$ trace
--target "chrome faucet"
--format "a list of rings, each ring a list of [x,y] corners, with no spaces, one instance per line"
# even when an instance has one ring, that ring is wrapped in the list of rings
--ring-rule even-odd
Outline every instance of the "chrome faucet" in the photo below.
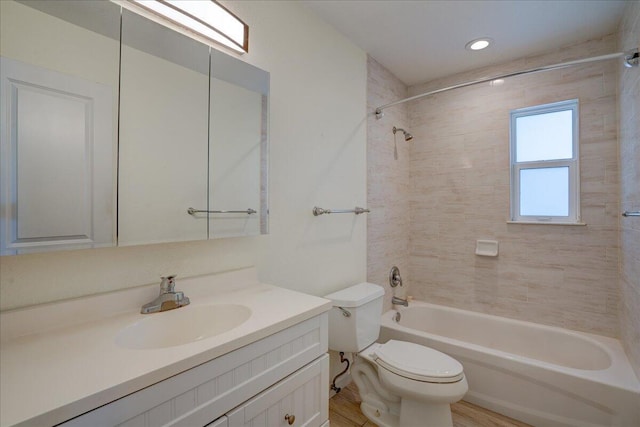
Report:
[[[391,301],[392,305],[401,305],[407,307],[408,307],[408,300],[393,296]]]
[[[141,311],[142,314],[146,314],[165,311],[178,308],[189,304],[190,302],[189,298],[184,296],[184,292],[175,292],[175,279],[176,275],[171,275],[169,276],[163,277],[160,286],[160,293],[156,299],[142,306]]]

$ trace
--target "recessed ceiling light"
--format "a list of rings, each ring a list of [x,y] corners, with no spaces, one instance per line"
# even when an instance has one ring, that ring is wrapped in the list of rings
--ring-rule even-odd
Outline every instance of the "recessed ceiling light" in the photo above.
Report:
[[[488,38],[483,38],[475,39],[473,40],[468,42],[465,46],[466,49],[475,51],[484,49],[490,45],[492,41],[492,39]]]

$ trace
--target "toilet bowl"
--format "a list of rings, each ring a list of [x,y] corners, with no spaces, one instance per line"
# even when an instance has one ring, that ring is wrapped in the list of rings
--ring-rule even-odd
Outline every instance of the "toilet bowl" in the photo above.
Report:
[[[363,411],[367,417],[382,427],[409,426],[452,426],[450,404],[459,401],[469,389],[462,366],[459,362],[443,353],[414,343],[392,340],[384,344],[375,343],[359,353],[352,369],[352,376],[367,407],[367,411]],[[380,384],[374,384],[371,380],[371,376],[376,376]],[[374,369],[361,369],[363,364]],[[385,391],[387,396],[380,394],[381,389]]]
[[[384,291],[380,286],[369,283],[362,283],[324,297],[333,300],[333,307],[329,315],[329,348],[336,351],[356,353],[351,371],[352,377],[358,388],[362,401],[361,408],[364,415],[381,427],[452,426],[450,404],[460,400],[469,389],[461,364],[450,356],[430,348],[412,343],[394,340],[377,344]]]

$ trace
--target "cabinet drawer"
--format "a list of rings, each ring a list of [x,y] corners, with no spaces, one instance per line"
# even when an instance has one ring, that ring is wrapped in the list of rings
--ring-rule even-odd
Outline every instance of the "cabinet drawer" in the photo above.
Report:
[[[241,348],[79,416],[60,425],[67,427],[85,426],[100,427],[121,426],[125,427],[192,426],[204,426],[322,355],[327,352],[327,314],[324,313]]]
[[[324,356],[279,382],[244,404],[227,414],[229,427],[287,427],[291,425],[295,427],[303,426],[314,427],[320,427],[328,420],[328,411],[329,356],[325,354]]]

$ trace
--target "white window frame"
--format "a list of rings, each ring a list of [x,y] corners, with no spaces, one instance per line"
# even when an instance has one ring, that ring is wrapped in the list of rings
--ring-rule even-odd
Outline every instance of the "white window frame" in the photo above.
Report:
[[[511,221],[525,223],[577,224],[581,224],[580,205],[579,137],[579,99],[573,99],[564,101],[512,110],[510,114],[510,141],[511,185]],[[572,149],[573,157],[569,159],[517,162],[516,119],[524,117],[561,111],[572,111]],[[520,215],[520,170],[528,169],[557,168],[558,167],[569,167],[569,210],[567,216],[542,216]]]

